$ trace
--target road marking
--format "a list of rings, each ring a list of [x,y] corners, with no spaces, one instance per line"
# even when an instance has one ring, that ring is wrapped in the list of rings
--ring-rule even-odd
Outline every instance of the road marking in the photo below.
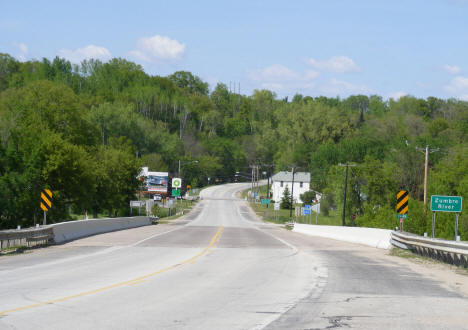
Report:
[[[174,269],[179,266],[185,265],[189,263],[194,263],[197,259],[205,254],[212,248],[213,248],[217,240],[220,238],[223,228],[224,227],[220,226],[215,234],[212,238],[208,246],[199,253],[192,257],[177,264],[172,265],[148,274],[126,281],[121,282],[100,288],[83,292],[73,295],[41,302],[34,304],[24,306],[2,311],[0,311],[0,317],[11,313],[30,309],[69,300],[76,298],[90,295],[112,289],[128,285],[133,285],[142,282],[147,279],[166,272],[170,270]]]
[[[155,234],[150,236],[146,238],[129,245],[123,247],[121,248],[129,247],[133,247],[146,241],[156,237],[170,233],[184,228],[186,226],[181,226],[181,227],[171,230],[170,230],[160,233]]]

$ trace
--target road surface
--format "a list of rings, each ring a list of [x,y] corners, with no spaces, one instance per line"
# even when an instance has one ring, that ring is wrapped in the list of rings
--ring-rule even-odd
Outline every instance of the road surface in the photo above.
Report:
[[[211,187],[203,191],[203,199],[185,218],[169,223],[98,235],[18,255],[0,257],[0,329],[319,329],[342,328],[371,329],[468,329],[467,277],[451,272],[448,277],[434,277],[437,272],[444,274],[449,270],[428,271],[424,265],[414,266],[406,260],[388,255],[385,251],[327,239],[310,237],[288,231],[279,226],[260,222],[244,202],[234,196],[236,191],[246,188],[246,183]]]

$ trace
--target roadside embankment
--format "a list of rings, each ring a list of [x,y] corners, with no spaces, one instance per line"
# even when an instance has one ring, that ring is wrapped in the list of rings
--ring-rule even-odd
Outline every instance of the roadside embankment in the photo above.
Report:
[[[391,230],[373,228],[351,227],[329,226],[302,224],[295,223],[293,231],[296,232],[312,236],[317,236],[366,245],[377,248],[388,249],[392,246],[390,242],[391,236]]]

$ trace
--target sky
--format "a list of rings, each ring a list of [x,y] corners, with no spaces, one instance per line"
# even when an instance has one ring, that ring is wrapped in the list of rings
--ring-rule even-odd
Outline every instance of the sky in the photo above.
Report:
[[[250,96],[255,89],[267,89],[275,92],[281,98],[298,94],[312,96],[345,97],[356,94],[379,95],[385,99],[411,95],[424,98],[430,96],[468,100],[468,0],[330,0],[326,1],[300,0],[278,1],[274,0],[198,1],[110,1],[0,0],[0,52],[9,54],[22,61],[46,58],[63,57],[78,65],[83,59],[94,58],[106,61],[114,57],[124,58],[141,65],[148,74],[164,76],[182,70],[191,72],[210,84],[211,90],[219,83],[224,83],[233,91]]]

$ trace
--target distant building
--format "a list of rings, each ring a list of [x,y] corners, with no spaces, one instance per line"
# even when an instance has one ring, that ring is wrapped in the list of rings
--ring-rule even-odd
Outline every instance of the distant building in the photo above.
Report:
[[[276,174],[272,176],[272,186],[271,184],[272,199],[279,202],[283,196],[284,191],[287,186],[291,195],[292,189],[292,178],[293,180],[292,172],[281,171]],[[296,172],[294,175],[294,183],[293,200],[297,203],[303,203],[299,196],[310,189],[310,173],[304,172]]]

